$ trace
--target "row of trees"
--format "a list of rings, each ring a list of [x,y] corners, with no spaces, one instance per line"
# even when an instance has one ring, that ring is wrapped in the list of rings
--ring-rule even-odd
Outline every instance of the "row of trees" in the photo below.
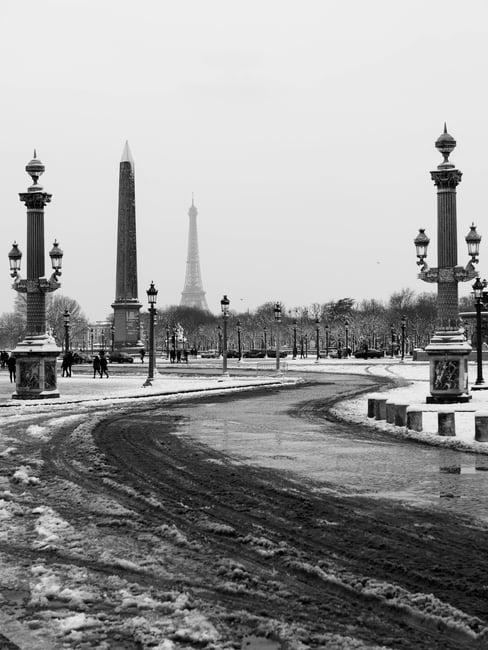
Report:
[[[406,333],[410,347],[424,347],[428,342],[435,326],[436,312],[436,297],[434,293],[416,293],[410,289],[401,289],[384,302],[372,299],[356,302],[353,298],[289,308],[282,303],[281,345],[292,348],[296,337],[297,347],[315,348],[317,326],[319,330],[319,344],[323,350],[326,345],[326,335],[330,347],[344,346],[347,326],[349,345],[353,350],[366,344],[370,347],[388,347],[393,336],[398,342],[401,334],[401,318],[406,317]],[[219,349],[219,326],[222,327],[222,316],[194,308],[178,306],[169,306],[156,311],[155,336],[158,349],[164,350],[170,347],[174,328],[182,327],[185,337],[185,345],[190,348],[203,349]],[[238,312],[231,310],[228,322],[228,335],[229,349],[237,349],[237,324],[240,323],[242,349],[262,348],[266,337],[268,348],[275,345],[276,327],[273,302],[267,302],[252,311]],[[77,301],[61,294],[50,294],[47,303],[47,328],[61,346],[64,338],[64,322],[63,315],[66,309],[70,312],[70,334],[72,340],[86,340],[89,323]],[[26,311],[25,295],[18,294],[13,312],[0,315],[0,349],[12,349],[25,335]],[[143,341],[147,338],[148,326],[148,312],[143,312],[141,316]],[[460,311],[473,311],[472,299],[463,298],[460,302]],[[106,320],[111,321],[113,315],[109,315]]]
[[[429,341],[435,327],[436,315],[436,295],[432,293],[416,293],[407,288],[391,295],[388,301],[364,300],[358,303],[352,298],[291,308],[281,303],[282,317],[280,340],[283,346],[293,348],[296,330],[297,347],[314,348],[318,325],[320,348],[325,349],[327,337],[330,348],[345,345],[346,325],[348,332],[348,341],[351,348],[356,349],[366,344],[370,347],[388,347],[393,336],[396,342],[400,341],[402,316],[406,318],[406,333],[410,347],[424,347]],[[219,349],[219,329],[222,325],[222,317],[188,307],[170,306],[157,311],[155,327],[157,347],[163,350],[171,346],[171,339],[174,327],[180,324],[185,332],[188,347],[199,349]],[[274,302],[267,302],[252,311],[240,312],[231,310],[228,322],[229,349],[236,349],[238,344],[237,323],[241,326],[241,342],[243,349],[263,348],[265,337],[270,348],[275,344],[276,325],[274,319]],[[464,298],[460,302],[460,310],[473,311],[472,300]]]

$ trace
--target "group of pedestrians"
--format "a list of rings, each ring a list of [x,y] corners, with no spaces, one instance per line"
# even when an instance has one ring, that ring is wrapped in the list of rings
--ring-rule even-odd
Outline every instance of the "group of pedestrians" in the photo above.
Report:
[[[188,350],[184,349],[185,350],[179,350],[181,349],[176,350],[172,349],[170,352],[170,363],[181,363],[183,357],[183,361],[187,364],[188,364]]]
[[[109,377],[108,370],[108,360],[106,356],[104,350],[100,351],[100,355],[96,354],[93,359],[93,378],[96,378],[97,373],[101,379],[104,375],[108,378]]]

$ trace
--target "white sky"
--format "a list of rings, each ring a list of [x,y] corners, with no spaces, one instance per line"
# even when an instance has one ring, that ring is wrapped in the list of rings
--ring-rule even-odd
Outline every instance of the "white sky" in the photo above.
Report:
[[[0,79],[2,87],[0,181],[2,189],[2,238],[5,258],[3,280],[0,284],[1,312],[13,306],[7,255],[14,238],[26,254],[26,210],[17,197],[31,181],[23,170],[35,148],[47,168],[41,182],[54,197],[46,209],[46,254],[56,236],[65,253],[61,292],[78,300],[89,319],[104,319],[114,298],[119,161],[127,138],[135,161],[139,297],[146,309],[146,290],[153,279],[159,291],[158,306],[179,303],[185,275],[189,208],[193,191],[197,208],[202,276],[210,309],[218,313],[220,297],[226,292],[234,309],[251,309],[268,300],[281,300],[288,308],[347,297],[384,299],[403,286],[429,292],[435,288],[418,280],[413,239],[422,226],[432,239],[428,263],[436,265],[436,194],[429,173],[442,159],[433,146],[446,121],[459,146],[451,157],[464,173],[458,192],[459,264],[468,262],[464,238],[473,219],[482,235],[480,274],[487,275],[488,238],[485,181],[488,170],[483,136],[487,118],[488,6],[485,1],[300,0],[182,0],[178,2],[161,0],[3,0]],[[459,293],[466,294],[471,286],[462,285]]]

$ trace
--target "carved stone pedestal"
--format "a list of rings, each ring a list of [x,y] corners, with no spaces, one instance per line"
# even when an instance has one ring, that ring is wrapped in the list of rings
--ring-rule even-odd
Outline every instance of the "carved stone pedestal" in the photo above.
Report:
[[[431,395],[426,397],[426,403],[452,403],[467,402],[472,398],[468,386],[468,356],[472,349],[466,340],[462,329],[438,329],[433,336],[430,343],[425,349],[429,357],[430,367],[430,389]]]
[[[56,359],[61,351],[53,338],[46,334],[42,335],[29,337],[17,345],[13,353],[16,359],[16,392],[12,395],[12,399],[42,399],[59,397],[59,392],[57,388],[57,382]]]

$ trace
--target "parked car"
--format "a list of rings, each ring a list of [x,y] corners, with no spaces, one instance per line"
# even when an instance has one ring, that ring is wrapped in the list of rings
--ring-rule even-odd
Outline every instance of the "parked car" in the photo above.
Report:
[[[276,350],[272,349],[268,349],[267,354],[268,357],[271,358],[276,358]],[[280,353],[280,358],[283,358],[287,356],[287,352],[283,350],[281,350]]]
[[[202,359],[203,358],[213,358],[211,359],[219,358],[219,351],[217,350],[205,350],[207,351],[202,351],[200,355]]]
[[[264,358],[265,354],[264,350],[256,349],[252,349],[244,352],[243,355],[244,358]]]
[[[108,357],[110,362],[123,363],[133,363],[134,360],[132,356],[120,350],[116,350],[109,353],[109,357]]]
[[[378,350],[373,348],[369,348],[366,350],[360,350],[356,351],[354,355],[356,359],[375,358],[380,358],[384,357],[384,350]]]
[[[74,364],[91,363],[92,361],[92,356],[88,354],[81,351],[77,352],[73,352],[72,359],[72,360]]]
[[[236,350],[228,350],[227,353],[227,358],[239,358],[239,352]]]

